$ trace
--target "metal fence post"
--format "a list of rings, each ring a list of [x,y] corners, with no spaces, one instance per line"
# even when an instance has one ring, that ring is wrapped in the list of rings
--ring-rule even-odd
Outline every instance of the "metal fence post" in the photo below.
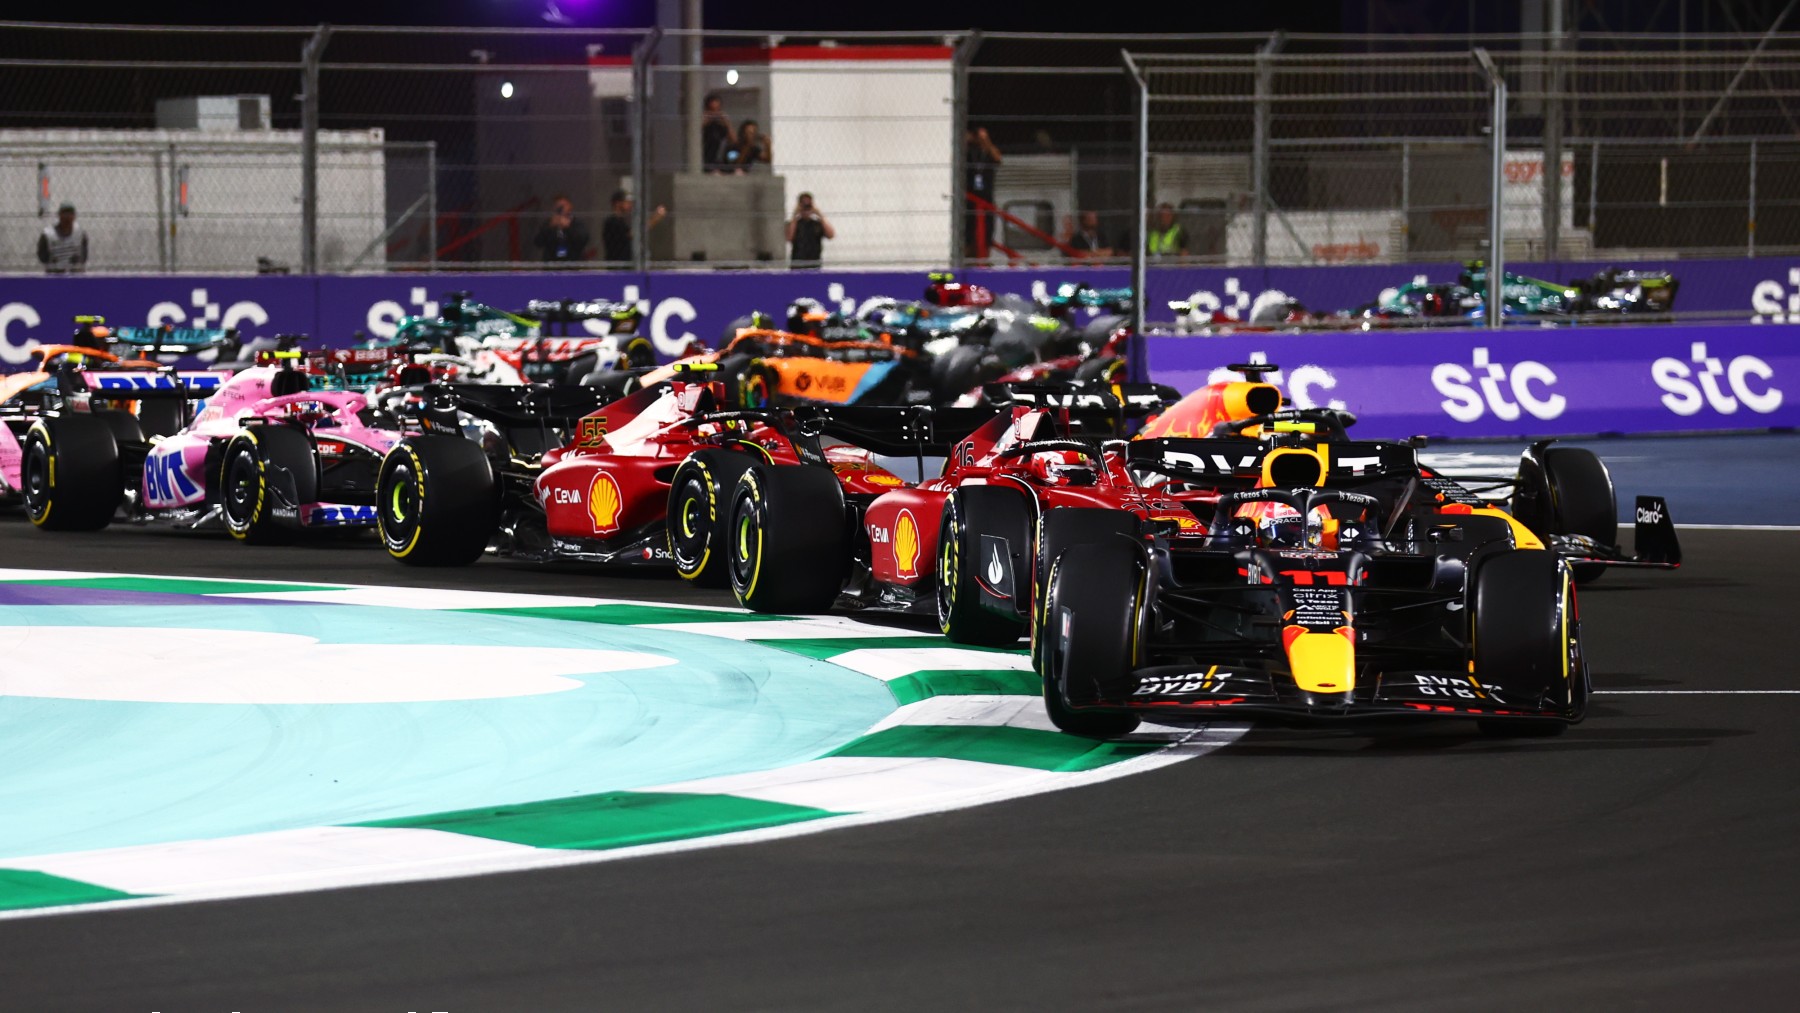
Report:
[[[1489,255],[1486,266],[1487,290],[1484,323],[1489,329],[1501,326],[1503,314],[1504,276],[1504,178],[1506,139],[1506,83],[1486,48],[1477,48],[1472,52],[1492,88],[1491,142],[1492,152],[1490,191]]]
[[[1591,144],[1588,214],[1588,226],[1593,246],[1598,247],[1597,218],[1597,200],[1599,177],[1600,143],[1596,140]]]
[[[1407,258],[1410,248],[1410,221],[1411,141],[1403,141],[1401,146],[1402,162],[1400,202],[1401,214],[1401,247],[1399,261],[1404,262]]]
[[[317,143],[319,112],[320,60],[330,33],[329,25],[320,24],[302,49],[303,89],[301,97],[302,138],[301,193],[301,271],[306,274],[317,274],[318,158]]]
[[[437,267],[437,256],[438,242],[437,223],[438,222],[436,140],[427,141],[426,155],[427,163],[427,240],[428,244],[427,255],[428,270],[435,271]]]
[[[632,161],[632,191],[638,197],[633,206],[633,233],[639,240],[633,252],[633,269],[645,272],[648,268],[648,222],[652,195],[649,188],[650,137],[650,65],[655,52],[662,42],[663,30],[657,26],[634,46],[632,54],[632,97],[633,105],[631,155]]]
[[[1285,45],[1285,32],[1276,31],[1257,52],[1255,65],[1252,168],[1253,174],[1253,212],[1252,259],[1255,266],[1262,267],[1267,264],[1267,228],[1270,201],[1268,195],[1270,168],[1269,148],[1270,140],[1270,106],[1272,94],[1273,58]]]
[[[1542,129],[1544,172],[1542,186],[1544,206],[1542,212],[1542,228],[1548,260],[1560,261],[1560,216],[1563,187],[1561,172],[1564,136],[1563,107],[1563,91],[1565,86],[1563,5],[1562,0],[1550,0],[1549,15],[1552,20],[1549,58],[1550,70]]]
[[[157,222],[158,262],[159,270],[166,273],[170,270],[169,253],[169,220],[165,218],[165,193],[163,185],[162,166],[162,153],[158,149],[150,152],[154,182],[153,188],[155,195]]]
[[[1747,256],[1754,257],[1755,253],[1757,206],[1757,172],[1758,142],[1753,138],[1750,143],[1748,174],[1748,212],[1746,228],[1747,238]]]
[[[168,240],[167,269],[173,271],[179,269],[180,265],[178,232],[180,197],[178,190],[178,149],[172,141],[167,147],[169,161],[168,190],[170,211],[167,235]]]
[[[1148,316],[1147,258],[1149,184],[1149,113],[1150,91],[1146,76],[1128,51],[1120,51],[1123,61],[1136,86],[1138,95],[1136,151],[1137,159],[1137,226],[1135,230],[1132,258],[1133,297],[1132,330],[1140,339]]]
[[[950,185],[952,211],[951,266],[959,270],[966,265],[965,237],[968,230],[969,213],[966,189],[967,167],[966,160],[968,124],[968,83],[969,67],[983,42],[983,33],[977,30],[970,32],[959,40],[954,50],[952,60],[953,87],[952,100],[952,177]]]

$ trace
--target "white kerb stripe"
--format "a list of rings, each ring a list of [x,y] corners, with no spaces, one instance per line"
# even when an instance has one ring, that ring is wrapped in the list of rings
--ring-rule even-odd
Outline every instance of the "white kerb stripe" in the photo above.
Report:
[[[1046,772],[1032,768],[957,759],[929,757],[873,757],[841,756],[824,758],[773,770],[726,776],[653,787],[644,791],[707,794],[718,793],[840,812],[880,812],[945,802],[967,793],[982,793],[1044,779]]]
[[[1029,656],[1018,654],[1005,654],[950,647],[922,647],[918,648],[868,648],[849,651],[829,658],[828,663],[887,681],[922,671],[958,670],[986,671],[1029,671],[1033,668]]]
[[[0,867],[33,870],[131,893],[166,894],[227,889],[293,888],[301,882],[325,884],[345,879],[362,879],[387,871],[496,858],[515,858],[541,851],[530,846],[434,830],[356,827],[320,827],[200,840],[1,860]]]

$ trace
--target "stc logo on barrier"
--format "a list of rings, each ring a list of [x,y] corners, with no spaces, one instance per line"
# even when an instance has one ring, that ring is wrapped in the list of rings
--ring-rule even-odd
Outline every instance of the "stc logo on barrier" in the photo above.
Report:
[[[1471,423],[1481,419],[1490,409],[1497,420],[1514,422],[1524,413],[1541,420],[1552,420],[1562,415],[1567,406],[1566,397],[1547,390],[1558,380],[1555,372],[1540,362],[1525,360],[1510,367],[1490,360],[1488,348],[1476,347],[1472,355],[1472,369],[1456,363],[1440,363],[1432,368],[1431,377],[1433,385],[1446,399],[1440,403],[1447,415],[1459,422]]]
[[[191,289],[190,298],[193,315],[189,316],[188,309],[173,300],[155,303],[148,312],[146,326],[179,325],[183,324],[195,328],[239,328],[253,331],[267,325],[269,318],[263,306],[253,301],[239,301],[221,309],[221,303],[210,300],[206,288]]]
[[[1764,360],[1752,355],[1737,356],[1726,362],[1717,357],[1708,356],[1705,342],[1693,342],[1689,363],[1670,356],[1659,358],[1650,367],[1656,385],[1666,392],[1661,398],[1663,405],[1678,416],[1693,416],[1708,406],[1721,415],[1735,414],[1740,405],[1762,415],[1773,412],[1783,404],[1783,391],[1769,384],[1775,373]]]
[[[225,305],[211,299],[206,288],[193,288],[189,294],[190,306],[185,307],[177,301],[159,301],[152,305],[146,315],[145,326],[183,325],[195,328],[238,328],[253,332],[268,325],[269,317],[264,307],[255,301],[245,300]],[[42,315],[36,307],[26,302],[8,302],[0,305],[0,364],[19,366],[31,360],[31,350],[41,343],[28,333],[43,324]]]

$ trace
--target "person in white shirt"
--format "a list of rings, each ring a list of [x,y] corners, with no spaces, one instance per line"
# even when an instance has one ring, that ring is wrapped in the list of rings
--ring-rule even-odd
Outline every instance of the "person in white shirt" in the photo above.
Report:
[[[60,205],[56,224],[46,227],[40,235],[37,247],[37,256],[48,274],[65,274],[82,272],[88,259],[89,248],[87,233],[75,224],[76,210],[73,204],[66,202]]]

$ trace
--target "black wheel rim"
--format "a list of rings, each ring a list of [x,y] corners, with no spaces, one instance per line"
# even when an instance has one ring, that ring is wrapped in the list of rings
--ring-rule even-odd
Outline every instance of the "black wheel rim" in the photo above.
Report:
[[[50,497],[49,470],[49,452],[45,444],[33,442],[30,446],[23,461],[21,480],[25,501],[29,515],[35,518],[42,518],[49,507]]]
[[[669,518],[671,545],[678,570],[684,574],[690,574],[698,570],[706,553],[712,522],[706,503],[706,491],[699,480],[692,478],[682,483],[676,499],[676,506]]]
[[[410,466],[402,463],[392,469],[380,495],[379,517],[381,530],[389,544],[404,545],[410,540],[419,523],[420,507],[416,477]]]
[[[948,631],[952,614],[955,608],[956,586],[959,574],[957,544],[958,526],[954,513],[949,513],[940,538],[936,579],[936,596],[938,616],[941,630]]]
[[[236,528],[247,528],[254,519],[258,489],[257,468],[249,453],[240,451],[232,455],[226,474],[224,508],[227,517]]]
[[[728,558],[733,588],[740,594],[747,592],[755,575],[761,546],[760,511],[754,499],[747,495],[739,498],[733,513],[736,520],[732,527]]]

